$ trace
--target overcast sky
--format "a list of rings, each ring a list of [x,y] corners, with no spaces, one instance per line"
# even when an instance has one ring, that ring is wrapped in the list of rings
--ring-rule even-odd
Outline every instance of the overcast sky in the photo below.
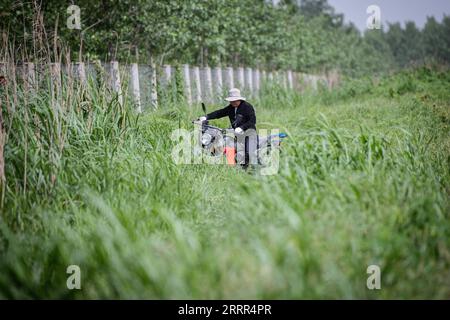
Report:
[[[450,0],[328,0],[328,3],[334,7],[338,13],[344,13],[346,23],[351,21],[363,32],[366,28],[366,21],[369,16],[366,12],[368,5],[377,5],[380,7],[382,24],[387,27],[386,22],[402,22],[403,27],[405,21],[411,20],[416,22],[416,24],[420,29],[424,26],[427,16],[434,16],[440,22],[445,14],[450,15]]]

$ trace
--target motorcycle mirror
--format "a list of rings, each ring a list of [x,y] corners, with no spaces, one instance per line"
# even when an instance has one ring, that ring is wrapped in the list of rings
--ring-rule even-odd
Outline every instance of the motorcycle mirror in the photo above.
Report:
[[[201,104],[203,112],[205,115],[207,114],[206,109],[206,107],[204,103],[202,102]]]

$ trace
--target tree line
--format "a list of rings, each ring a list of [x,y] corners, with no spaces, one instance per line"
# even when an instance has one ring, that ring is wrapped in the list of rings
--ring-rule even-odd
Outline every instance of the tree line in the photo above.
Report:
[[[152,59],[159,65],[184,63],[213,66],[220,65],[244,65],[268,70],[285,68],[305,72],[326,72],[334,69],[351,76],[380,73],[395,69],[428,62],[450,63],[450,16],[444,16],[441,22],[430,16],[423,29],[418,29],[414,22],[407,22],[403,28],[399,23],[389,25],[385,30],[367,30],[362,33],[351,23],[344,23],[344,17],[324,0],[281,0],[275,6],[272,1],[256,0],[160,0],[146,1],[142,0],[92,1],[88,0],[66,1],[54,0],[36,1],[5,0],[0,4],[2,37],[7,37],[17,51],[22,50],[15,56],[36,59],[45,52],[50,57],[57,57],[64,50],[69,51],[73,59],[77,59],[130,60],[147,63]],[[73,3],[80,8],[81,30],[67,28],[66,21],[69,15],[66,8]]]

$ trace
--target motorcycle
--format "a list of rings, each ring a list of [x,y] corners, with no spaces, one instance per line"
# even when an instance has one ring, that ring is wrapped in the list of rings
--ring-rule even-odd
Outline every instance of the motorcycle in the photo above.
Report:
[[[270,165],[272,151],[276,148],[280,148],[282,142],[288,135],[285,133],[278,133],[265,136],[256,135],[236,135],[234,129],[242,123],[242,115],[238,115],[230,128],[221,128],[210,125],[207,120],[201,121],[198,119],[191,122],[197,127],[199,136],[198,142],[201,149],[206,154],[210,156],[217,157],[225,156],[227,164],[234,166],[238,164],[246,168],[249,163],[249,160],[254,159],[251,163],[260,165],[264,167]],[[256,139],[255,147],[249,148],[248,140]],[[202,110],[206,116],[206,106],[202,102]],[[246,147],[249,149],[246,153]],[[246,142],[245,136],[248,137]]]

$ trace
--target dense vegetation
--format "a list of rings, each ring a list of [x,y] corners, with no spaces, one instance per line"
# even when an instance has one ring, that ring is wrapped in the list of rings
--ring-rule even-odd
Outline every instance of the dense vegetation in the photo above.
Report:
[[[107,60],[115,58],[120,60],[137,59],[147,64],[151,56],[158,64],[169,63],[186,63],[208,65],[227,64],[256,66],[267,69],[286,68],[310,72],[321,72],[337,69],[348,75],[364,75],[370,73],[380,73],[414,64],[432,61],[448,64],[450,57],[450,17],[445,16],[440,23],[430,16],[423,30],[419,30],[412,21],[403,28],[398,24],[390,25],[387,30],[367,30],[363,35],[352,25],[344,24],[342,15],[337,13],[325,0],[285,0],[274,6],[271,1],[251,0],[138,1],[134,0],[102,1],[79,0],[75,2],[81,9],[81,30],[71,30],[66,27],[66,21],[69,15],[66,11],[70,2],[51,0],[41,2],[33,1],[5,0],[0,5],[0,27],[16,40],[19,59],[24,57],[23,48],[26,43],[26,57],[31,60],[49,56],[53,59],[63,50],[60,40],[68,44],[73,59],[77,59],[81,53],[84,58]],[[44,24],[47,30],[38,40],[34,35],[41,32]],[[41,14],[33,15],[36,11]]]
[[[12,71],[0,83],[0,170],[0,224],[0,298],[449,298],[450,292],[450,102],[449,40],[450,16],[439,23],[431,17],[422,31],[412,24],[391,26],[386,30],[359,32],[322,0],[284,1],[278,7],[259,0],[128,1],[76,1],[81,8],[83,31],[65,29],[67,3],[58,1],[32,2],[6,0],[0,3],[2,35],[1,60],[7,62],[9,70],[20,61],[46,62],[79,59],[155,60],[158,64],[171,63],[252,65],[267,69],[287,67],[302,71],[321,72],[336,69],[354,78],[331,90],[296,92],[265,83],[259,97],[251,102],[256,108],[259,129],[278,128],[290,134],[282,148],[279,174],[269,176],[228,166],[196,165],[175,165],[170,155],[176,142],[170,139],[173,129],[192,127],[191,121],[202,113],[200,106],[189,106],[178,98],[161,100],[160,108],[137,115],[127,96],[122,105],[102,78],[89,79],[86,85],[64,78],[61,91],[52,90],[49,79],[42,75],[38,88],[28,88]],[[381,267],[382,289],[373,291],[366,289],[367,267],[373,264]],[[82,271],[81,290],[67,290],[67,266],[78,265]],[[227,127],[226,118],[215,123]]]
[[[291,135],[284,145],[279,175],[264,176],[225,166],[175,165],[169,156],[175,142],[169,138],[172,130],[179,127],[191,128],[190,120],[201,113],[200,107],[190,109],[182,105],[168,106],[137,118],[126,106],[122,108],[97,87],[89,87],[86,93],[67,95],[61,110],[52,106],[50,97],[41,95],[24,103],[23,96],[11,97],[4,111],[7,142],[5,148],[6,184],[3,189],[0,231],[0,298],[344,298],[445,298],[449,297],[450,243],[450,137],[449,70],[422,68],[373,82],[369,79],[349,83],[337,90],[316,95],[267,89],[260,100],[251,101],[257,106],[259,128],[279,127]],[[366,267],[373,263],[382,269],[382,290],[366,290]],[[66,290],[67,265],[79,265],[82,272],[82,290]]]

